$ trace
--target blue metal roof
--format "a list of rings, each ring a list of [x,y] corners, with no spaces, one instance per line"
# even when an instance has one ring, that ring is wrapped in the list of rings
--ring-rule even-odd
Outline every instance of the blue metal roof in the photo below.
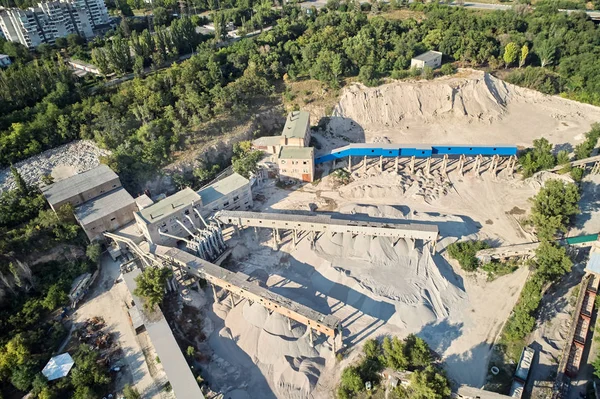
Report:
[[[516,155],[517,151],[517,146],[493,145],[430,145],[409,145],[387,144],[380,144],[376,146],[372,144],[360,143],[362,144],[353,144],[335,149],[315,159],[315,164],[318,164],[350,156],[412,157],[424,158],[443,155],[491,156],[495,155],[506,156]]]

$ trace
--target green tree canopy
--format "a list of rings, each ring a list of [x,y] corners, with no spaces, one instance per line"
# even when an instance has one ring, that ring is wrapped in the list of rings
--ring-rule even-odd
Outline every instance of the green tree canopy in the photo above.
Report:
[[[146,308],[151,309],[156,305],[160,304],[164,298],[166,282],[172,275],[172,271],[165,267],[160,268],[156,267],[147,267],[135,280],[137,284],[134,294],[144,299]]]

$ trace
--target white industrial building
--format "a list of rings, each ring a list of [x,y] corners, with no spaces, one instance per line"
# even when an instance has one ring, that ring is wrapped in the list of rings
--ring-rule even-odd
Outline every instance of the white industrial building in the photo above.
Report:
[[[250,183],[248,179],[236,173],[234,173],[209,185],[199,190],[198,193],[201,198],[203,206],[201,214],[206,215],[219,210],[247,210],[251,208],[253,204]]]
[[[442,63],[442,53],[437,51],[428,51],[421,54],[411,59],[411,68],[423,69],[426,65],[427,66],[433,69],[440,67]]]
[[[36,8],[31,7],[25,10],[17,8],[0,8],[0,29],[6,40],[20,43],[28,48],[32,48],[44,43],[54,44],[56,39],[71,34],[77,34],[86,38],[94,37],[94,30],[97,26],[109,23],[108,13],[103,0],[59,0],[61,1],[39,2]]]

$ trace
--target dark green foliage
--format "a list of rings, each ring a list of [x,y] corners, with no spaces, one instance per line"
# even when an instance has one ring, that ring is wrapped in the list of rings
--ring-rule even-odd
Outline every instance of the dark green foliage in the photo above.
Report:
[[[364,356],[358,365],[345,368],[342,372],[340,385],[337,390],[337,397],[341,399],[354,397],[365,389],[365,385],[367,381],[377,385],[379,381],[379,374],[383,368],[388,367],[398,371],[408,370],[413,371],[410,387],[406,389],[401,387],[394,393],[400,397],[420,398],[424,399],[433,398],[446,398],[450,393],[449,382],[444,373],[432,365],[433,360],[428,346],[423,339],[412,334],[403,339],[384,337],[382,344],[373,339],[366,341],[363,348]]]
[[[542,241],[540,245],[536,250],[536,254],[534,262],[537,276],[545,281],[554,281],[566,273],[570,272],[572,266],[572,262],[566,253],[566,249],[563,247],[548,241]]]
[[[524,177],[529,177],[541,170],[549,169],[556,166],[556,159],[552,152],[552,146],[545,137],[533,141],[533,148],[527,151],[519,157],[519,162],[521,165],[521,170]]]
[[[450,256],[458,261],[462,268],[467,271],[475,271],[479,266],[479,261],[476,257],[476,253],[480,250],[489,248],[489,244],[484,241],[467,241],[463,242],[457,242],[453,243],[448,246],[448,252]]]
[[[591,156],[592,152],[596,146],[599,138],[600,138],[600,124],[594,123],[591,130],[585,134],[586,140],[582,143],[575,147],[575,155],[578,160],[586,158]]]
[[[131,385],[127,384],[124,389],[123,394],[125,398],[126,399],[142,399],[142,397],[140,393],[134,388]]]
[[[504,262],[494,260],[490,262],[484,264],[479,268],[488,273],[488,280],[491,281],[498,277],[509,274],[517,270],[519,266],[517,261],[511,260]]]
[[[572,179],[576,182],[580,182],[582,179],[584,174],[584,170],[583,168],[575,167],[570,170],[570,175]]]
[[[232,160],[233,171],[247,178],[249,178],[252,173],[256,172],[257,168],[257,163],[262,159],[263,155],[262,151],[252,150],[250,141],[242,141],[244,142],[239,142],[234,145],[234,154]]]
[[[162,302],[165,292],[166,280],[172,276],[172,271],[165,267],[161,268],[155,267],[148,267],[139,276],[135,278],[137,285],[134,294],[144,299],[146,308],[151,309]]]
[[[517,85],[534,89],[546,94],[558,94],[563,88],[561,76],[545,68],[529,66],[523,69],[516,69],[507,75],[504,80]]]
[[[449,398],[451,393],[450,385],[448,380],[444,374],[429,364],[425,369],[415,371],[411,377],[411,383],[407,390],[408,390],[411,399],[440,399]]]
[[[566,232],[571,217],[579,212],[578,203],[580,199],[579,189],[575,184],[567,183],[557,180],[549,180],[539,192],[532,200],[533,204],[531,214],[531,220],[536,230],[537,235],[542,239],[552,239],[559,232]]]
[[[87,246],[86,251],[86,256],[92,263],[96,263],[99,261],[101,254],[101,245],[97,243],[92,243]]]

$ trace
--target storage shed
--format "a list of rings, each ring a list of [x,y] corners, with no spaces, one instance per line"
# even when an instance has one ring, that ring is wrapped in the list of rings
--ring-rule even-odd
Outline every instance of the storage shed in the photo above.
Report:
[[[411,59],[411,68],[423,69],[426,65],[434,69],[440,67],[442,63],[442,53],[437,51],[428,51],[421,54]]]

